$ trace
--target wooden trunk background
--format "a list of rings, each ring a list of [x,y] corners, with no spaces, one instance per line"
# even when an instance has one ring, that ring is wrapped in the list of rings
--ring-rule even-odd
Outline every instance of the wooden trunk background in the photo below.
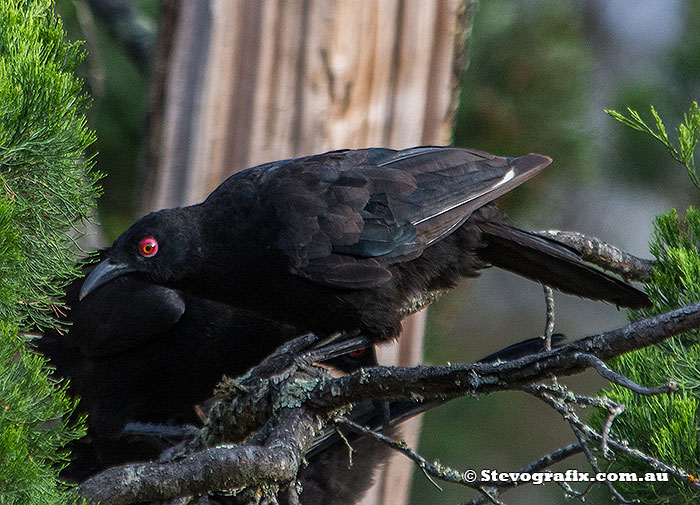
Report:
[[[333,149],[378,146],[401,148],[420,144],[449,144],[457,97],[459,76],[463,63],[464,37],[471,22],[471,1],[464,0],[165,0],[160,48],[155,67],[150,128],[149,170],[143,212],[199,202],[224,179],[236,171],[267,161],[317,153]],[[377,475],[377,482],[362,504],[399,504],[407,502],[413,463],[398,455]],[[406,320],[400,343],[380,348],[381,364],[412,365],[421,362],[425,311]],[[405,424],[404,437],[411,446],[417,446],[419,419]]]

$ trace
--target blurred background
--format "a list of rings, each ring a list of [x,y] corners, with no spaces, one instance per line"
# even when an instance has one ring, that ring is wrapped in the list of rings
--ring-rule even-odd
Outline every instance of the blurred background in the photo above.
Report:
[[[610,242],[633,254],[648,257],[647,245],[653,217],[673,207],[683,209],[693,202],[683,167],[675,163],[662,146],[612,120],[602,109],[633,107],[648,119],[649,104],[657,107],[667,125],[676,125],[700,92],[700,2],[689,0],[594,1],[490,0],[477,5],[466,49],[469,65],[463,73],[453,143],[508,156],[534,152],[550,155],[555,162],[542,174],[498,202],[521,228],[576,230]],[[97,167],[107,174],[99,209],[101,228],[92,245],[107,245],[143,212],[143,188],[148,182],[148,147],[150,60],[139,56],[140,49],[122,45],[119,30],[133,30],[147,51],[155,51],[157,27],[164,13],[158,0],[131,0],[130,22],[124,13],[98,12],[100,1],[60,0],[56,4],[71,38],[87,40],[82,73],[94,102],[89,120],[97,133]],[[509,392],[452,402],[424,416],[419,451],[429,460],[437,459],[457,469],[512,471],[575,439],[559,415],[524,394]],[[469,362],[518,340],[543,333],[546,309],[541,286],[493,269],[475,280],[467,282],[432,306],[428,316],[424,361],[428,363]],[[613,307],[556,294],[556,330],[573,339],[626,324],[626,313]],[[410,503],[459,503],[472,499],[474,492],[440,482],[441,492],[419,471],[415,472]],[[568,503],[561,488],[553,486],[524,486],[503,496],[507,504]],[[593,393],[604,384],[595,374],[589,373],[564,380],[578,393]],[[587,498],[587,503],[610,503],[607,489],[595,489]],[[583,457],[560,464],[554,469],[589,468]]]

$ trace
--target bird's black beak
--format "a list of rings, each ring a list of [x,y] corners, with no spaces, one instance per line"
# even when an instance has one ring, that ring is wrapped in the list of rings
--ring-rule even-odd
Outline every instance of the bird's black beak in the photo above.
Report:
[[[119,276],[135,271],[135,269],[129,265],[118,263],[111,263],[109,259],[101,261],[97,266],[87,277],[83,283],[79,295],[79,300],[81,301],[90,293],[100,286]]]

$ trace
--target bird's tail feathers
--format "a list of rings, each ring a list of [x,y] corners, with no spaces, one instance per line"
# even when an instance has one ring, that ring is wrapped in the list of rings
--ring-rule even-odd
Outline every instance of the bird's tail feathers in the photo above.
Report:
[[[636,309],[650,306],[651,302],[645,293],[622,281],[586,263],[571,249],[558,241],[544,237],[503,224],[492,222],[483,222],[478,224],[484,240],[488,245],[479,251],[479,256],[495,266],[551,287],[561,292],[595,300],[602,300],[624,307]]]

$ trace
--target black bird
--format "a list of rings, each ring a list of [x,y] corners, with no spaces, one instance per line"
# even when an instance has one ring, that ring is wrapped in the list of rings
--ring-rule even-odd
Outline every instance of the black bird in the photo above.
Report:
[[[90,412],[90,423],[104,433],[116,433],[129,421],[158,422],[188,413],[194,414],[193,405],[210,397],[216,384],[224,374],[236,376],[245,372],[284,342],[301,334],[291,326],[276,322],[250,311],[239,309],[146,282],[134,275],[127,275],[98,289],[90,298],[78,302],[75,295],[80,284],[70,286],[66,297],[71,325],[67,334],[48,331],[36,342],[38,349],[48,357],[60,376],[71,377],[71,389],[81,397],[81,407]]]
[[[236,377],[258,363],[283,343],[304,333],[291,326],[272,320],[250,310],[240,309],[144,281],[135,274],[128,274],[100,287],[88,298],[78,302],[78,293],[83,280],[79,278],[67,287],[64,301],[67,308],[65,319],[71,323],[68,333],[48,330],[34,344],[56,370],[55,376],[69,378],[71,394],[80,398],[78,412],[88,412],[88,437],[74,445],[75,461],[65,476],[78,479],[114,464],[155,458],[162,450],[162,445],[136,437],[121,437],[121,431],[126,423],[198,422],[193,406],[210,398],[216,385],[224,375]],[[364,352],[332,359],[331,364],[345,371],[376,365],[376,357],[372,347]]]
[[[499,157],[479,151],[448,147],[420,147],[402,150],[377,148],[340,151],[264,164],[230,176],[200,204],[155,212],[136,222],[116,240],[103,261],[87,278],[81,290],[81,298],[108,281],[130,272],[140,272],[148,281],[237,306],[255,309],[273,318],[320,335],[358,331],[376,343],[398,336],[403,318],[411,306],[422,305],[434,291],[452,288],[461,277],[476,276],[479,270],[493,264],[567,293],[636,308],[650,305],[646,294],[584,263],[574,252],[557,242],[510,226],[492,201],[537,174],[552,161],[548,157],[532,154],[516,158]]]
[[[77,413],[88,413],[88,436],[73,444],[71,465],[63,474],[64,478],[81,480],[107,467],[128,462],[155,459],[168,445],[167,441],[123,434],[122,430],[127,423],[197,423],[193,406],[208,399],[223,375],[237,376],[256,364],[282,343],[301,334],[294,327],[271,320],[251,311],[239,309],[144,281],[136,274],[127,274],[100,287],[88,298],[77,301],[82,278],[68,286],[64,301],[67,309],[64,318],[71,323],[68,333],[48,330],[34,343],[56,370],[55,376],[70,378],[71,394],[81,398]],[[332,365],[346,372],[376,364],[374,348],[331,359]],[[530,339],[507,348],[484,359],[488,361],[511,359],[542,350],[542,339]],[[371,424],[396,422],[397,414],[374,406],[375,414],[363,413],[362,420]]]

